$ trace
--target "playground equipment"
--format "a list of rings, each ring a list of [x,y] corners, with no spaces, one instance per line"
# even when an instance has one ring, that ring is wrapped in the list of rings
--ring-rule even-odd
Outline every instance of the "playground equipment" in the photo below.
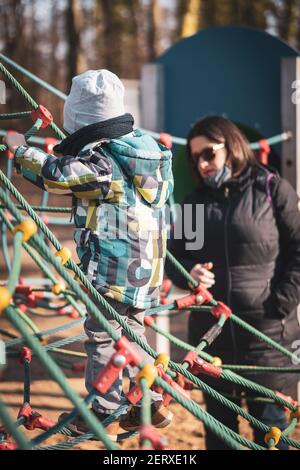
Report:
[[[191,293],[168,303],[172,285],[165,281],[162,291],[161,305],[148,311],[144,321],[146,325],[187,351],[180,364],[173,361],[165,354],[159,354],[137,336],[124,320],[96,290],[73,260],[70,251],[63,247],[49,228],[4,173],[0,170],[0,180],[2,184],[0,191],[0,219],[13,236],[13,256],[7,281],[0,289],[0,313],[6,317],[20,335],[6,341],[7,358],[19,358],[24,370],[24,398],[17,420],[13,419],[4,401],[0,398],[0,418],[3,424],[0,437],[0,449],[67,449],[92,437],[100,439],[107,449],[119,449],[118,445],[110,440],[105,431],[105,426],[122,414],[129,404],[142,399],[141,426],[139,432],[141,449],[159,450],[166,447],[151,422],[149,389],[153,388],[162,392],[165,405],[173,398],[233,449],[274,450],[280,440],[300,450],[300,443],[290,438],[289,434],[300,420],[300,406],[289,398],[258,384],[234,372],[250,369],[263,373],[269,371],[286,373],[288,369],[222,365],[222,360],[205,353],[205,348],[213,343],[227,321],[235,323],[293,360],[295,364],[300,364],[300,358],[290,352],[242,320],[223,303],[214,299],[208,291],[198,284],[171,254],[167,255],[171,263],[191,285]],[[81,335],[56,342],[45,344],[45,338],[60,330],[69,328],[82,321],[87,310],[115,342],[116,351],[108,363],[104,373],[95,379],[94,388],[83,401],[70,386],[60,368],[70,368],[82,370],[84,366],[66,360],[67,353],[61,347],[85,336]],[[75,406],[70,416],[56,423],[41,415],[30,407],[30,362],[33,353]],[[213,376],[220,380],[238,384],[266,400],[286,408],[290,415],[290,424],[284,431],[274,428],[270,428],[230,400],[206,384],[203,375]],[[216,320],[215,325],[205,334],[196,348],[161,330],[153,318],[161,311],[183,311],[197,310],[201,315],[212,314]],[[190,386],[200,389],[231,410],[265,433],[265,448],[239,435],[210,415],[189,396]],[[113,382],[116,376],[128,363],[140,369],[136,379],[136,384],[127,394],[119,409],[106,422],[100,423],[87,407],[97,394],[105,392]],[[0,70],[22,95],[33,109],[32,117],[35,122],[26,134],[28,141],[46,122],[60,140],[64,135],[52,120],[49,112],[37,104],[0,62]],[[72,313],[77,313],[80,318],[71,321],[60,327],[38,332],[29,314],[40,306],[46,307],[53,313],[62,308],[67,315],[69,305],[73,308]],[[22,263],[21,258],[22,248],[32,257],[49,283],[39,289],[25,283],[20,278]],[[90,429],[89,433],[53,446],[42,445],[47,438],[59,432],[69,437],[70,431],[65,427],[79,413]],[[133,340],[153,357],[155,363],[151,365],[142,363],[136,349],[124,336],[120,339],[101,312],[106,312],[116,320]],[[30,440],[20,430],[20,426],[43,431],[37,436]],[[59,209],[43,205],[37,209],[45,212]],[[58,281],[49,266],[53,268],[63,281]],[[50,355],[51,350],[59,354],[57,361]],[[131,433],[123,433],[119,439],[128,438]],[[292,372],[299,373],[300,367],[291,367]],[[0,151],[5,153],[6,147],[2,144]],[[101,306],[101,311],[96,307],[94,301]],[[27,217],[22,216],[21,211],[26,211]],[[71,273],[78,277],[75,281]],[[8,333],[2,330],[4,337]],[[16,198],[17,204],[10,197]],[[47,246],[46,239],[52,247]]]
[[[298,52],[286,43],[268,33],[252,28],[227,26],[227,27],[210,28],[177,42],[152,63],[144,66],[141,84],[141,125],[147,129],[158,132],[162,129],[174,136],[186,136],[192,124],[206,115],[212,114],[223,115],[233,121],[243,130],[250,141],[263,141],[270,136],[280,135],[284,131],[290,131],[294,139],[276,141],[271,153],[271,161],[285,178],[289,180],[299,194],[300,184],[299,162],[296,158],[300,133],[298,113],[300,102],[294,99],[298,95],[300,61]],[[175,200],[181,202],[186,193],[191,187],[186,160],[183,156],[183,152],[178,149],[178,154],[174,160],[175,192]],[[181,138],[177,143],[185,143]]]

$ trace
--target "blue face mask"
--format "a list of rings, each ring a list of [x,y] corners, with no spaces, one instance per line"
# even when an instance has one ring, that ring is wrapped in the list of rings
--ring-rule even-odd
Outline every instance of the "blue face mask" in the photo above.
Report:
[[[232,177],[232,169],[226,165],[225,165],[214,175],[203,178],[204,183],[208,186],[214,189],[220,188],[224,182],[225,182]]]

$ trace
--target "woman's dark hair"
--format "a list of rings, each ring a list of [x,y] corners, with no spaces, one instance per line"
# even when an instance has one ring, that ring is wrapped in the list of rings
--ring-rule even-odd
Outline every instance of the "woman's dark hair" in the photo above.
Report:
[[[194,137],[204,136],[209,140],[216,143],[220,143],[225,141],[225,146],[228,155],[227,160],[231,162],[233,176],[237,176],[239,174],[249,165],[255,165],[256,159],[247,139],[237,126],[227,119],[221,116],[208,116],[194,124],[188,135],[187,142],[187,153],[190,165],[193,173],[198,179],[202,180],[197,168],[197,163],[191,153],[190,142]]]

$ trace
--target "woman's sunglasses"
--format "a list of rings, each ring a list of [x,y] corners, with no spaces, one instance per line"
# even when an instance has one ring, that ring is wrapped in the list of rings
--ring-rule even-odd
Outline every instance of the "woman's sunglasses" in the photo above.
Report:
[[[224,143],[220,143],[218,144],[213,145],[215,146],[205,148],[199,153],[193,155],[194,159],[198,161],[200,158],[205,161],[210,162],[215,158],[217,152],[221,149],[225,147],[225,145]]]

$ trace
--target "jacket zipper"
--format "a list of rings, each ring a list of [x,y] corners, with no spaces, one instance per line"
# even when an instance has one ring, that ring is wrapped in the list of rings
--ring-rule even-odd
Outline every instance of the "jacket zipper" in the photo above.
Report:
[[[231,308],[231,301],[230,296],[231,286],[231,282],[229,266],[228,240],[228,222],[231,205],[230,202],[229,192],[229,188],[225,186],[224,191],[224,195],[227,201],[227,207],[224,220],[224,240],[225,256],[227,276],[228,281],[227,284],[227,297],[226,301],[228,306]],[[229,323],[232,341],[233,347],[233,354],[234,364],[238,363],[237,362],[237,349],[234,330],[233,324],[229,319]],[[236,386],[237,385],[233,384],[233,396],[236,396]]]

